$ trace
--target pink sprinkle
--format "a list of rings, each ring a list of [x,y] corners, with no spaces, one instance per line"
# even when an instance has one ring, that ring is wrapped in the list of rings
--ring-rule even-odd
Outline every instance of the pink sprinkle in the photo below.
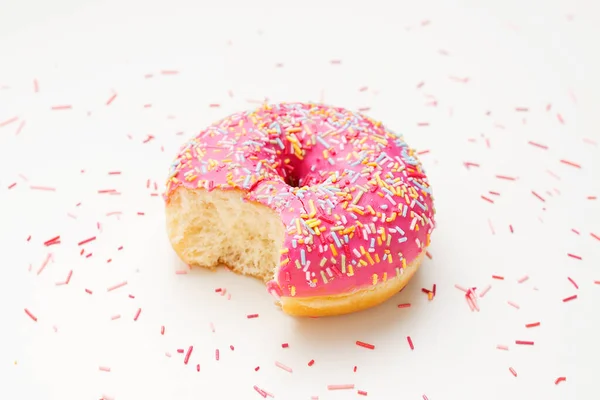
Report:
[[[500,350],[503,350],[508,351],[509,349],[509,347],[505,345],[497,345],[496,348]]]
[[[209,103],[209,108],[219,108],[220,106],[220,104],[216,103],[211,103],[210,105]]]
[[[2,122],[0,122],[0,128],[1,128],[17,121],[18,121],[19,117],[15,116],[13,117],[8,119]]]
[[[566,377],[558,377],[555,381],[555,385],[557,385],[561,382],[566,382]]]
[[[254,387],[253,387],[255,391],[259,393],[263,398],[266,398],[267,396],[266,392],[265,392],[257,386],[255,384]]]
[[[492,274],[492,278],[495,279],[500,280],[504,280],[504,277],[503,276],[493,275]]]
[[[571,282],[576,289],[579,289],[579,286],[577,284],[572,278],[568,277],[567,279]]]
[[[106,105],[107,106],[108,106],[114,101],[117,96],[117,94],[115,93],[107,100]]]
[[[235,349],[233,345],[230,345],[229,347],[231,351],[234,351]]]
[[[506,302],[511,306],[517,309],[520,309],[519,305],[518,305],[515,303],[511,301]]]
[[[15,135],[19,135],[24,127],[26,123],[27,122],[23,120],[19,125],[16,131],[15,130]]]
[[[483,289],[483,290],[479,295],[480,298],[483,298],[487,292],[491,289],[491,285],[488,285],[487,287]]]
[[[277,361],[276,360],[275,364],[278,368],[282,369],[290,373],[292,373],[292,369],[289,367]]]
[[[397,304],[399,305],[396,307],[401,308],[406,308],[411,307],[411,303],[405,303],[401,304]]]
[[[492,235],[495,235],[495,231],[491,220],[489,218],[488,220],[488,224],[491,231]]]
[[[338,65],[341,64],[341,60],[337,59],[333,59],[335,60],[331,60],[330,63],[334,65]]]
[[[500,175],[496,175],[496,178],[501,179],[503,179],[509,181],[515,181],[518,179],[511,176]]]
[[[540,322],[533,322],[535,323],[530,323],[525,325],[527,329],[528,328],[536,327],[540,326]]]
[[[353,384],[340,384],[338,385],[327,385],[327,389],[331,391],[332,390],[343,390],[354,389],[355,385]]]
[[[34,190],[49,191],[56,191],[56,188],[43,186],[35,186],[31,185],[30,188],[30,189]]]
[[[491,199],[483,195],[481,195],[481,198],[486,201],[492,204],[494,204],[494,201]]]
[[[216,361],[219,361],[220,357],[220,353],[219,349],[216,349],[215,352],[215,357]]]
[[[528,280],[530,278],[526,275],[524,276],[520,278],[519,278],[517,282],[520,283],[522,283]]]
[[[576,295],[574,295],[563,299],[562,301],[564,302],[568,302],[572,300],[577,299],[578,296]]]
[[[185,270],[176,270],[175,273],[177,275],[181,275],[186,274],[189,272]]]
[[[174,75],[179,74],[179,71],[175,70],[162,70],[161,73],[163,75]]]
[[[414,350],[414,345],[412,340],[410,336],[407,336],[407,341],[411,350]]]
[[[139,317],[141,312],[141,308],[139,308],[136,313],[134,317],[134,321],[137,321]]]
[[[532,341],[525,341],[517,340],[516,339],[515,344],[520,345],[528,345],[533,346],[534,344],[534,342]]]
[[[576,168],[581,168],[581,165],[578,164],[571,161],[561,159],[560,162],[567,165],[572,166]]]
[[[117,314],[113,316],[112,315],[111,320],[116,320],[122,317],[121,316],[120,314],[119,314]]]
[[[248,315],[247,316],[248,319],[258,318],[259,316],[259,314],[250,314]]]
[[[558,121],[562,124],[566,123],[565,122],[561,114],[559,113],[557,113],[557,117]]]
[[[37,272],[37,275],[40,275],[41,273],[45,268],[48,264],[52,258],[52,253],[48,253]]]
[[[427,122],[419,122],[418,121],[417,126],[421,127],[425,127],[431,125]]]
[[[311,359],[308,363],[309,368],[310,366],[314,365],[315,362],[314,359]]]
[[[549,149],[547,148],[549,147],[543,144],[538,143],[531,141],[529,141],[528,144],[545,150]]]
[[[111,368],[109,367],[104,366],[100,366],[99,369],[99,371],[108,372],[112,371],[111,370]]]
[[[197,364],[196,367],[197,372],[200,372],[200,364]]]
[[[37,79],[35,79],[33,80],[34,92],[37,93],[39,92],[39,83]]]
[[[568,253],[568,256],[575,259],[580,260],[582,260],[582,257],[571,253]]]
[[[164,335],[165,333],[165,326],[161,326],[161,330],[160,331],[161,335]]]
[[[467,291],[468,293],[468,289],[465,288],[457,284],[453,285],[456,286],[454,287],[466,293]]]
[[[257,368],[256,366],[254,370],[256,371],[259,371],[260,367],[261,366],[257,366]]]
[[[26,314],[27,315],[35,322],[37,322],[37,317],[26,308],[24,310]]]
[[[92,291],[88,289],[85,289],[85,292],[91,295],[92,293]]]
[[[511,367],[510,366],[509,370],[514,377],[517,377],[517,372]]]
[[[529,110],[529,108],[525,107],[517,107],[516,106],[515,111],[520,112],[528,112]]]
[[[600,241],[600,236],[590,232],[590,236],[594,238],[599,241]]]
[[[117,289],[125,286],[126,284],[127,286],[127,281],[123,281],[123,282],[116,284],[108,288],[107,287],[107,292],[110,292]]]
[[[546,171],[546,172],[553,177],[558,180],[562,179],[557,175],[551,171],[549,170]]]
[[[59,105],[55,106],[53,106],[52,105],[51,110],[68,110],[72,109],[72,106],[70,105]]]
[[[214,322],[210,322],[210,323],[209,325],[211,330],[214,334],[215,330],[215,327],[213,323]]]
[[[367,392],[366,391],[358,390],[358,394],[360,395],[367,396]]]
[[[289,344],[288,343],[284,343],[280,346],[283,348],[289,348]]]
[[[577,230],[573,228],[572,227],[571,231],[576,234],[579,235],[580,235],[580,232]]]

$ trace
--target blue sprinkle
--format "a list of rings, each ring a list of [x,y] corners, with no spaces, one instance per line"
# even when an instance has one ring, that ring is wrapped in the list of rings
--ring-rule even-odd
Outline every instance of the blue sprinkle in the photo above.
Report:
[[[301,265],[306,265],[306,259],[305,250],[303,249],[300,250],[301,260]]]
[[[337,247],[340,248],[342,247],[342,245],[337,236],[336,232],[334,231],[332,231],[331,234],[335,242]]]
[[[375,246],[375,238],[371,238],[370,244],[370,248],[374,248]]]
[[[402,243],[408,240],[407,237],[403,237],[399,239],[398,238],[398,243]]]

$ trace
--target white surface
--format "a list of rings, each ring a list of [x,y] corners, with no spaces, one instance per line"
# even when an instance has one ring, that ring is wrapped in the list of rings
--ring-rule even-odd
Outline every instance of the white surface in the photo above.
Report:
[[[280,399],[359,399],[358,390],[368,391],[367,399],[508,399],[590,399],[598,397],[600,300],[600,242],[589,234],[600,235],[600,201],[586,198],[600,195],[600,141],[598,29],[598,7],[593,1],[383,2],[300,1],[220,3],[219,9],[200,1],[176,1],[160,5],[154,1],[5,1],[0,4],[0,124],[16,115],[20,120],[0,128],[0,308],[1,312],[0,377],[4,397],[12,399],[97,399],[104,395],[117,399],[262,399],[252,388],[255,384]],[[264,98],[279,100],[321,100],[354,109],[371,106],[369,114],[404,134],[408,142],[420,151],[435,192],[438,225],[428,259],[409,286],[382,307],[341,318],[295,320],[280,313],[260,283],[222,271],[174,275],[183,266],[170,249],[164,230],[162,201],[146,180],[162,185],[179,144],[209,123]],[[480,303],[481,313],[471,312],[456,285],[493,287]],[[436,283],[438,295],[431,303],[419,289]],[[356,384],[356,390],[327,391],[327,384]],[[80,256],[78,242],[92,236],[98,239],[82,247],[93,256]],[[176,350],[195,346],[188,366]],[[40,274],[36,273],[49,251],[55,258]],[[56,192],[30,190],[30,185],[56,186]],[[42,242],[60,234],[60,244],[46,248]],[[357,340],[375,344],[375,351],[355,346]],[[69,285],[56,286],[71,269],[73,274]],[[129,285],[107,293],[107,287],[126,280]],[[291,374],[274,366],[275,360],[294,368]],[[558,162],[560,158],[578,162],[581,170]],[[515,346],[514,340],[533,340],[535,346]],[[71,104],[72,110],[51,111],[51,106]],[[517,181],[496,180],[495,174],[519,177]],[[97,194],[102,189],[117,189],[122,195]],[[548,145],[547,151],[527,144],[530,140]],[[25,316],[26,307],[38,317],[37,323]],[[411,352],[405,340],[410,334],[416,349]],[[179,75],[161,75],[160,70],[178,70]],[[575,293],[579,298],[565,304],[562,299]],[[532,189],[546,198],[545,204],[531,194]],[[542,326],[526,329],[524,324],[538,321]],[[510,346],[509,352],[495,349],[498,343]],[[225,287],[232,299],[214,292]],[[395,305],[408,302],[413,307],[399,310]],[[454,81],[451,77],[469,78],[468,84]],[[132,319],[139,306],[143,309],[137,322]],[[480,163],[480,167],[465,168],[464,162]],[[506,304],[508,300],[520,304],[519,311]],[[526,274],[530,279],[520,285],[515,281]],[[567,256],[567,252],[582,256],[581,262]],[[491,274],[506,276],[504,281],[492,280]],[[567,280],[568,275],[579,284],[579,291]],[[515,107],[528,107],[530,112],[516,112]],[[568,381],[553,384],[560,375]],[[495,204],[480,199],[487,194]],[[143,145],[148,134],[156,138]]]

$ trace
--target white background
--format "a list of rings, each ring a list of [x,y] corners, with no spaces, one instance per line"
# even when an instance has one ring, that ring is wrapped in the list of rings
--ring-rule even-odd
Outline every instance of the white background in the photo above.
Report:
[[[0,386],[6,399],[263,399],[253,388],[254,384],[281,399],[357,399],[359,390],[368,392],[367,399],[555,399],[598,399],[600,313],[600,240],[600,198],[600,178],[599,11],[596,1],[246,1],[186,1],[0,0]],[[358,314],[336,318],[295,320],[278,311],[261,283],[223,271],[174,274],[184,267],[170,248],[164,230],[163,203],[158,195],[179,145],[210,122],[267,98],[271,101],[322,101],[354,109],[371,107],[367,113],[402,134],[418,151],[432,182],[438,215],[429,258],[407,288],[384,305]],[[481,312],[471,312],[456,285],[493,288],[480,301]],[[188,366],[176,350],[195,346]],[[329,384],[355,384],[355,390],[327,391]],[[436,283],[437,295],[432,302],[420,291]],[[62,243],[47,248],[43,243],[59,234]],[[37,272],[50,251],[54,258],[38,276]],[[373,351],[355,345],[358,340],[375,344]],[[291,374],[274,366],[276,360],[294,369]],[[534,340],[535,346],[515,346],[515,340]],[[124,280],[128,285],[107,293],[107,288]],[[31,190],[31,186],[53,186],[56,191]],[[581,169],[559,162],[562,158],[580,164]],[[56,286],[73,270],[69,285]],[[116,189],[121,195],[98,194],[105,189]],[[515,181],[496,179],[496,174],[517,177]],[[77,243],[92,236],[98,239],[80,247]],[[36,323],[25,315],[25,307],[39,319]],[[415,343],[414,352],[406,345],[409,334]],[[225,287],[231,299],[213,291]],[[70,110],[50,110],[59,105],[72,105]],[[528,144],[529,140],[546,145],[547,150]],[[540,321],[541,326],[527,329],[524,324]],[[576,294],[578,299],[565,303],[561,299]],[[409,302],[413,307],[400,309],[396,305]],[[555,386],[560,375],[568,379]]]

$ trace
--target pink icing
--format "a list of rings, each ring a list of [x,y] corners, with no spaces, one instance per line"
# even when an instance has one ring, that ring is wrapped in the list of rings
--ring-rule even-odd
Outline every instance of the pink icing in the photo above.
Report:
[[[310,297],[340,294],[378,284],[398,275],[428,246],[430,234],[434,227],[434,209],[429,184],[420,163],[401,137],[368,117],[342,109],[313,104],[288,104],[266,105],[256,110],[232,115],[207,128],[183,146],[172,167],[165,195],[166,202],[176,188],[182,185],[190,189],[236,189],[244,191],[246,200],[263,204],[278,212],[286,229],[280,265],[267,288],[275,297],[288,296]]]

